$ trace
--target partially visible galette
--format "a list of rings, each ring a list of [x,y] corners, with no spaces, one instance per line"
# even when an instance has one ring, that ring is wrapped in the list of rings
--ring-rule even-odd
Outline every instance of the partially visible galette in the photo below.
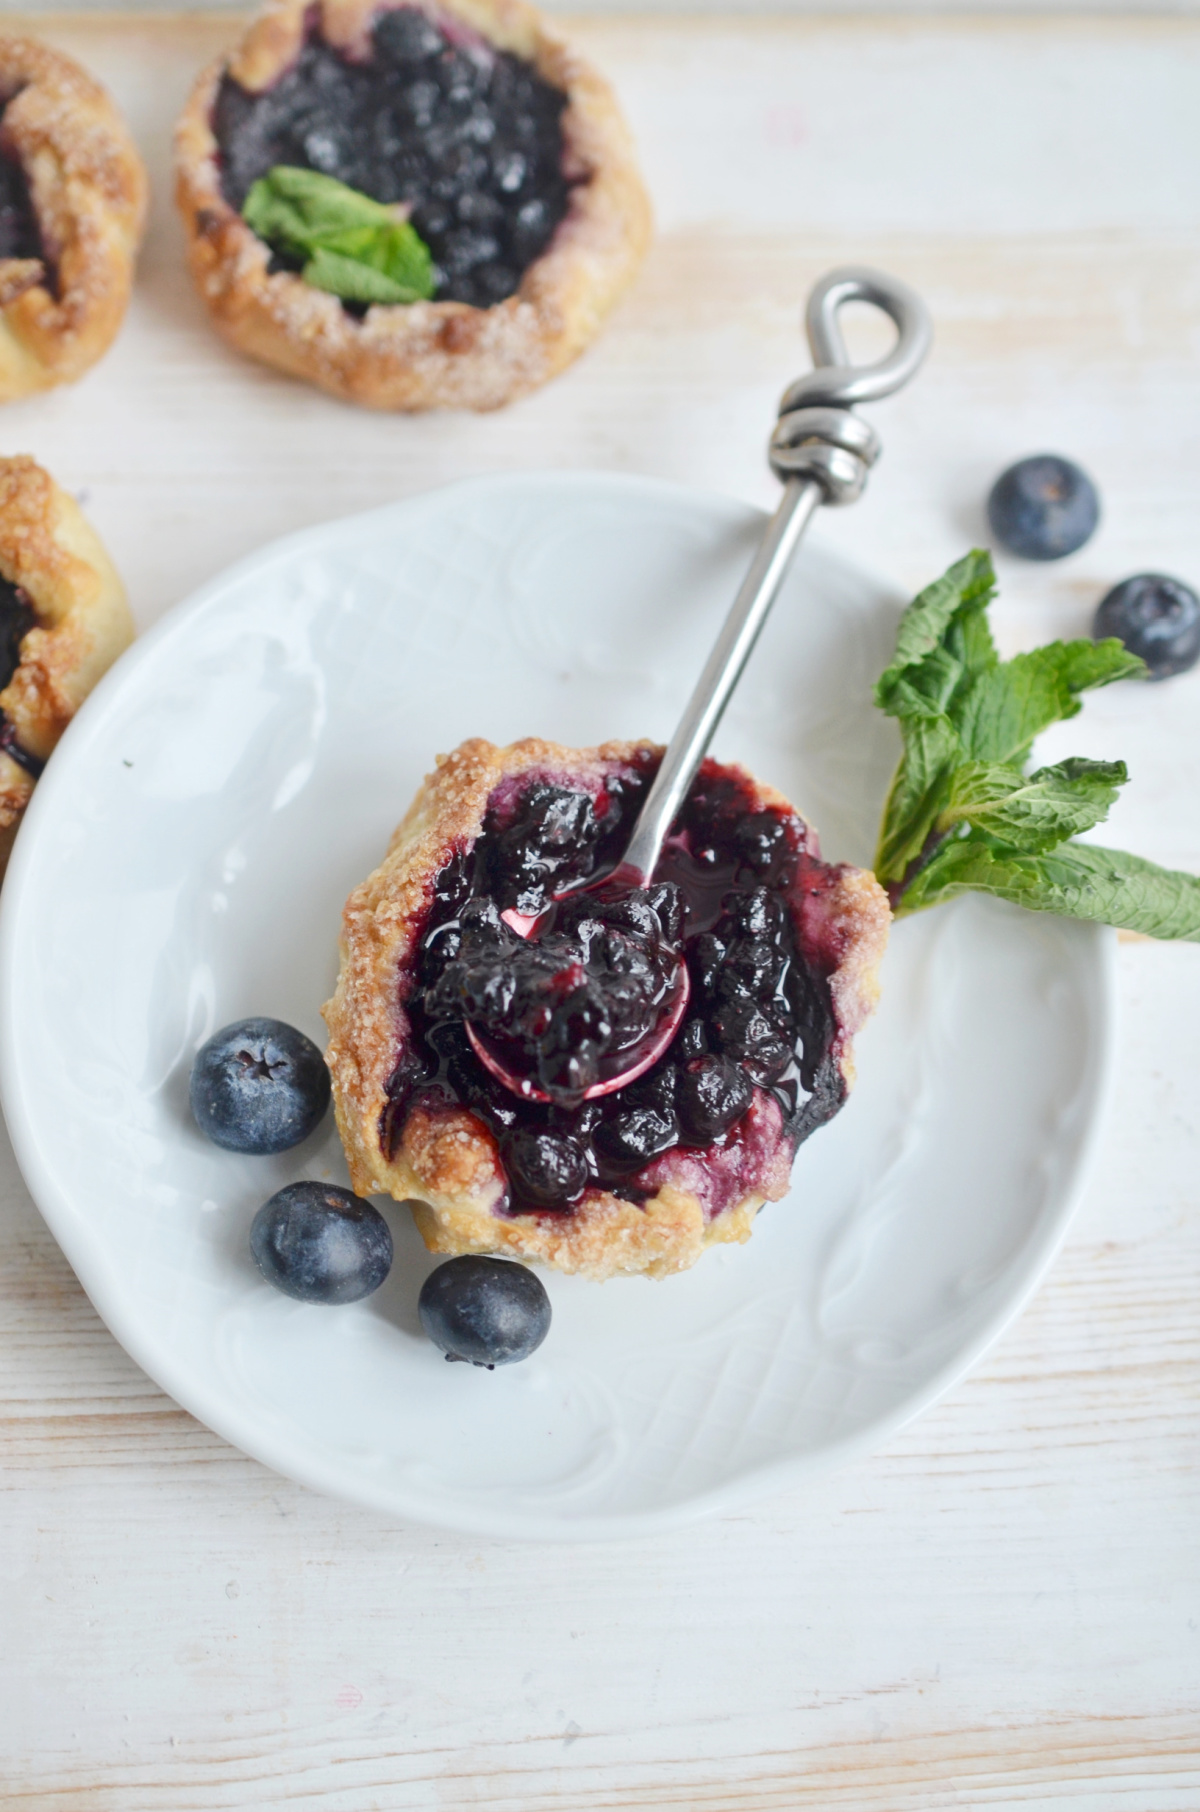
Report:
[[[496,408],[555,376],[587,345],[636,270],[649,235],[649,209],[624,123],[608,85],[520,0],[273,0],[231,54],[201,75],[177,133],[178,198],[187,227],[191,268],[217,327],[239,349],[351,401],[380,409]]]
[[[821,862],[815,835],[783,797],[741,769],[706,761],[678,818],[651,886],[628,907],[595,909],[570,887],[618,860],[662,754],[650,743],[613,743],[579,751],[532,739],[502,749],[476,739],[439,761],[398,829],[382,865],[352,893],[345,909],[340,980],[325,1010],[336,1114],[355,1190],[408,1200],[430,1251],[499,1253],[601,1278],[620,1273],[664,1274],[689,1267],[711,1242],[747,1240],[759,1206],[785,1194],[797,1145],[841,1108],[853,1077],[851,1039],[872,1009],[891,913],[871,874]],[[683,951],[691,984],[686,1014],[667,1052],[633,1082],[593,1095],[597,1027],[626,1015],[635,1040],[662,949]],[[524,1047],[534,1086],[523,1098],[482,1062],[480,1036],[507,1032]],[[542,912],[558,894],[560,943],[534,953],[512,927]]]
[[[0,873],[37,780],[70,719],[101,676],[133,638],[134,627],[122,585],[102,545],[73,500],[32,458],[0,458]]]
[[[135,261],[144,225],[148,192],[145,170],[128,129],[106,92],[71,59],[27,37],[0,36],[0,402],[77,379],[108,349],[122,321],[130,297]]]

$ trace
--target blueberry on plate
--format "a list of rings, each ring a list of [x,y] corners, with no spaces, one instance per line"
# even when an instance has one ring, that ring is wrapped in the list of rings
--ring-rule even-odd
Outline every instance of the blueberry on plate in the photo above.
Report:
[[[1151,679],[1162,679],[1191,669],[1200,657],[1200,599],[1193,590],[1178,580],[1158,573],[1143,573],[1130,577],[1109,590],[1097,609],[1093,631],[1096,639],[1115,637],[1146,662]]]
[[[514,1262],[487,1256],[464,1255],[447,1260],[429,1275],[420,1292],[418,1310],[425,1333],[450,1361],[466,1361],[489,1369],[526,1359],[540,1346],[550,1329],[551,1307],[544,1286],[534,1272]]]
[[[1052,453],[1027,457],[1005,470],[996,481],[987,501],[987,514],[993,534],[1006,549],[1027,559],[1045,561],[1061,558],[1081,548],[1096,530],[1100,513],[1098,493],[1089,476],[1073,462]]]
[[[250,1232],[250,1250],[264,1278],[286,1294],[305,1303],[342,1304],[357,1301],[375,1291],[385,1280],[392,1264],[393,1244],[390,1229],[376,1208],[347,1189],[305,1180],[282,1188],[257,1211]]]
[[[208,1040],[197,1055],[191,1074],[190,1099],[193,1114],[201,1130],[218,1145],[232,1151],[261,1155],[279,1153],[299,1143],[313,1131],[328,1109],[331,1090],[328,1070],[319,1047],[299,1030],[272,1018],[252,1018],[225,1027]]]

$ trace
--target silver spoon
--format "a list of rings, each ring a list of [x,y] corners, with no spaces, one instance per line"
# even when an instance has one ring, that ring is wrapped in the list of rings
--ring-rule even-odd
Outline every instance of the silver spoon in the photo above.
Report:
[[[785,487],[716,643],[667,749],[617,869],[568,891],[641,890],[649,885],[665,842],[773,604],[809,521],[821,504],[845,505],[858,499],[881,448],[874,430],[852,412],[856,404],[884,399],[904,386],[921,366],[933,339],[929,314],[922,300],[899,280],[865,267],[844,267],[827,274],[815,285],[806,308],[806,328],[815,369],[786,390],[769,446],[770,464]],[[585,1091],[584,1099],[608,1094],[636,1079],[662,1055],[681,1024],[689,997],[688,971],[681,957],[663,998],[660,1016],[651,1032],[626,1049],[611,1054],[611,1071]],[[888,315],[897,328],[897,342],[886,358],[858,367],[849,361],[838,317],[841,308],[854,300],[870,303]],[[520,1097],[544,1101],[550,1098],[516,1068],[500,1043],[467,1022],[468,1037],[478,1057],[496,1078]],[[522,938],[534,937],[546,914],[530,917],[511,911],[501,915]]]

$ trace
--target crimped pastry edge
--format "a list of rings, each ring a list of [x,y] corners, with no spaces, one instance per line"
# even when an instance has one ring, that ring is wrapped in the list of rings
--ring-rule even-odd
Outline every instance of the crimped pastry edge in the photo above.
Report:
[[[451,301],[372,306],[361,321],[293,272],[268,273],[269,251],[228,204],[221,190],[211,115],[219,81],[227,69],[248,88],[264,89],[298,56],[309,7],[306,0],[272,0],[231,54],[216,61],[198,78],[176,131],[177,200],[184,219],[192,274],[218,331],[237,349],[347,401],[374,409],[416,412],[445,407],[487,411],[504,405],[556,376],[584,350],[635,274],[649,239],[652,217],[626,125],[606,81],[554,34],[525,0],[438,0],[438,9],[464,21],[501,49],[523,56],[569,97],[562,119],[566,156],[591,177],[573,188],[570,209],[547,250],[524,274],[517,294],[485,310]],[[323,0],[318,9],[322,35],[339,50],[362,48],[380,6],[377,0]],[[419,4],[419,0],[387,0],[388,4]]]
[[[0,708],[23,748],[41,761],[49,757],[71,718],[100,677],[133,639],[134,627],[123,585],[104,547],[74,501],[31,457],[0,457],[0,575],[26,592],[39,621],[23,638],[18,666],[0,696]],[[0,750],[0,874],[35,784],[33,777],[7,754]]]
[[[686,1164],[640,1207],[605,1192],[591,1192],[571,1215],[505,1215],[494,1212],[506,1185],[495,1139],[484,1123],[462,1106],[431,1115],[418,1106],[409,1116],[399,1148],[390,1162],[379,1147],[379,1125],[387,1102],[386,1085],[408,1028],[396,985],[400,965],[415,952],[437,871],[478,836],[491,794],[506,777],[543,772],[598,786],[605,775],[661,748],[653,743],[616,741],[580,751],[532,737],[502,748],[475,738],[439,760],[394,834],[382,864],[350,894],[343,916],[340,971],[335,994],[323,1009],[331,1037],[327,1051],[337,1120],[355,1191],[407,1200],[428,1250],[439,1253],[492,1252],[599,1279],[637,1273],[659,1276],[689,1268],[711,1243],[747,1240],[763,1201],[781,1199],[789,1186],[791,1161],[785,1149],[755,1189],[711,1219],[686,1181]],[[891,921],[886,896],[872,875],[856,869],[837,869],[823,900],[823,923],[843,954],[828,978],[843,1034],[841,1069],[848,1087],[853,1079],[849,1040],[869,1015],[878,995],[878,970]],[[793,809],[782,795],[748,776],[760,806]]]
[[[41,267],[29,261],[0,258],[0,401],[12,400],[80,377],[108,349],[120,326],[130,298],[136,256],[144,227],[149,193],[145,169],[128,128],[105,90],[70,58],[32,39],[0,34],[0,94],[6,101],[0,134],[25,171],[42,235],[57,267],[57,297],[35,276]]]

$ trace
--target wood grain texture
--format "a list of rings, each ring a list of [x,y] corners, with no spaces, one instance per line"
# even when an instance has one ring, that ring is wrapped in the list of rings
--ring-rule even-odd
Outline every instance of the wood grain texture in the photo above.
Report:
[[[1200,955],[1135,941],[1121,946],[1125,1047],[1109,1137],[1087,1201],[1047,1286],[983,1367],[881,1454],[795,1494],[659,1541],[564,1551],[479,1542],[408,1527],[313,1496],[238,1454],[172,1405],[118,1349],[88,1304],[0,1145],[0,1809],[10,1812],[219,1812],[297,1804],[334,1812],[769,1812],[997,1807],[1152,1812],[1200,1807],[1200,1180]],[[1190,21],[577,20],[574,34],[617,81],[642,144],[661,232],[641,283],[595,350],[563,381],[502,416],[414,421],[366,418],[237,359],[212,339],[184,274],[165,172],[170,125],[192,72],[232,30],[217,17],[150,24],[41,15],[31,23],[106,79],[129,114],[156,179],[155,216],[131,317],[113,354],[77,388],[4,410],[4,451],[29,450],[80,493],[124,574],[142,624],[265,538],[473,471],[566,465],[642,471],[769,501],[762,450],[777,393],[805,365],[797,325],[804,292],[822,268],[852,258],[890,266],[925,291],[938,319],[938,347],[919,387],[874,412],[887,452],[863,504],[822,525],[826,538],[913,587],[983,534],[981,499],[1001,464],[1044,445],[1082,457],[1102,482],[1107,515],[1090,547],[1051,570],[1002,561],[998,632],[1008,650],[1082,628],[1108,582],[1152,565],[1200,580],[1200,282],[1197,111],[1200,29]],[[1130,758],[1136,785],[1114,820],[1113,840],[1200,869],[1200,674],[1147,694],[1127,686],[1095,699],[1062,748]]]

